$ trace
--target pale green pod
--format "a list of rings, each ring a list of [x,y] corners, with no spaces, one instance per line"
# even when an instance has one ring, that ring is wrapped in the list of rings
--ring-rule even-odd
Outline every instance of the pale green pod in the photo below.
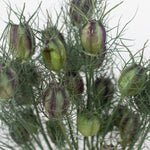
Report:
[[[44,62],[47,68],[58,73],[59,73],[62,68],[64,67],[66,60],[66,53],[65,48],[63,44],[59,39],[60,38],[54,38],[56,39],[51,39],[47,40],[47,41],[42,51],[43,59]]]

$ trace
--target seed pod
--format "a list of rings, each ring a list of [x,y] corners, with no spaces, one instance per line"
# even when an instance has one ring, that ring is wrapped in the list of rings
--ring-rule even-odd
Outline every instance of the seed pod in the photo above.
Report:
[[[140,126],[139,118],[138,116],[130,112],[129,112],[125,114],[124,114],[123,118],[120,120],[120,124],[119,128],[120,132],[120,135],[122,139],[122,144],[123,146],[127,146],[129,144],[133,144],[134,141],[135,143],[138,138],[138,136],[137,136],[139,133],[139,124]]]
[[[59,123],[55,120],[51,120],[50,122],[50,120],[46,122],[46,126],[48,134],[50,137],[52,142],[56,144],[56,146],[60,147],[64,146],[65,142],[64,134],[63,133],[62,128],[61,128]]]
[[[10,30],[9,44],[12,51],[15,57],[20,58],[24,60],[26,60],[30,59],[33,54],[34,54],[35,50],[35,40],[32,30],[28,25],[24,24],[16,25],[17,24],[12,24]]]
[[[122,72],[120,77],[118,81],[118,86],[121,94],[125,96],[133,96],[139,93],[143,87],[144,83],[145,85],[146,79],[146,72],[144,68],[139,65],[135,64],[133,64],[125,68]]]
[[[74,95],[78,94],[82,94],[84,90],[84,85],[82,77],[75,72],[73,71],[69,71],[66,75],[64,81],[65,79],[64,84],[70,93],[71,94],[76,94]]]
[[[70,10],[70,15],[71,21],[73,25],[77,25],[78,26],[83,20],[84,22],[84,18],[83,14],[87,17],[89,18],[92,14],[93,9],[92,0],[72,0]]]
[[[84,111],[78,114],[77,117],[77,125],[78,129],[82,134],[84,136],[94,136],[99,130],[101,124],[101,120],[99,116],[97,114],[87,111],[89,110],[84,110]]]
[[[94,85],[95,99],[96,102],[95,102],[98,107],[103,107],[105,105],[111,104],[111,101],[113,97],[114,91],[115,91],[114,86],[111,80],[108,78],[100,77],[102,78],[97,78]]]
[[[137,140],[137,136],[139,133],[139,128],[138,130],[140,123],[139,119],[140,120],[139,116],[131,111],[125,106],[120,105],[120,107],[119,105],[117,109],[113,114],[113,120],[115,125],[119,128],[120,134],[122,140],[122,144],[123,146],[127,146],[128,144],[132,144],[131,143],[136,141]]]
[[[92,20],[91,19],[88,23],[84,24],[81,30],[81,41],[82,45],[85,50],[86,51],[90,54],[96,56],[94,55],[100,54],[98,55],[103,55],[104,52],[105,54],[105,46],[106,36],[106,32],[104,27],[100,21]]]
[[[64,67],[66,60],[66,53],[65,48],[62,42],[57,38],[53,39],[51,39],[47,40],[45,46],[42,51],[43,58],[44,64],[45,62],[46,67],[58,73],[59,73],[62,68]]]
[[[0,64],[0,101],[2,101],[2,102],[11,98],[14,96],[18,85],[18,78],[16,73],[12,68],[4,66],[6,65],[4,64]]]
[[[50,87],[47,88],[44,93],[43,98],[43,104],[45,108],[48,113],[50,118],[62,117],[62,116],[66,114],[68,109],[69,103],[69,96],[68,91],[62,86],[57,85],[59,84],[51,84]]]
[[[12,122],[9,128],[9,132],[12,139],[19,145],[27,143],[29,141],[30,137],[29,133],[20,122],[16,121]]]

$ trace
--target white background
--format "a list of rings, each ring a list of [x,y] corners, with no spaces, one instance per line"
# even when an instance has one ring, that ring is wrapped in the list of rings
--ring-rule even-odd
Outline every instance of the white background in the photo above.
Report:
[[[150,0],[124,0],[123,4],[113,11],[112,12],[110,17],[110,21],[109,25],[113,26],[118,23],[119,18],[122,17],[121,21],[122,25],[128,21],[135,15],[135,14],[137,10],[137,13],[133,21],[128,25],[125,36],[126,37],[134,40],[132,43],[133,46],[130,50],[134,53],[138,50],[142,48],[144,43],[148,40],[147,46],[145,49],[144,56],[147,61],[150,57],[150,7]],[[46,9],[49,11],[52,18],[55,18],[54,8],[58,11],[59,11],[61,3],[64,1],[62,0],[43,0],[42,3],[41,10],[43,11],[43,15],[40,11],[39,18],[41,23],[40,26],[43,27],[46,22]],[[24,1],[26,4],[25,12],[24,14],[28,16],[28,15],[33,13],[34,11],[38,6],[40,2],[40,0],[10,0],[10,5],[11,3],[12,8],[16,10],[16,6],[20,11],[23,7]],[[0,36],[6,25],[5,21],[6,22],[8,22],[8,15],[9,9],[3,0],[0,0]],[[122,1],[120,0],[108,0],[110,7],[113,6],[118,3]],[[11,15],[11,20],[16,23],[18,23],[14,15]]]

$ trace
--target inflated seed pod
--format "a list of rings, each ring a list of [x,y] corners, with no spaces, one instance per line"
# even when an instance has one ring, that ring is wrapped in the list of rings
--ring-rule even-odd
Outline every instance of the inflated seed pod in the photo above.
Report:
[[[84,18],[83,13],[86,17],[90,17],[92,14],[93,9],[92,0],[73,0],[71,1],[70,14],[70,18],[73,25],[79,25],[81,22],[85,20],[85,16]]]
[[[64,45],[59,38],[54,38],[46,40],[46,42],[44,48],[42,50],[43,60],[47,68],[58,73],[60,72],[60,70],[64,67],[66,60],[66,53]]]
[[[84,85],[82,77],[74,71],[69,71],[64,78],[65,78],[64,84],[68,90],[71,94],[82,94],[84,90]]]
[[[45,109],[48,113],[49,114],[49,118],[53,118],[62,117],[66,114],[69,106],[69,95],[68,91],[64,87],[59,85],[60,84],[54,83],[56,84],[50,84],[50,85],[45,91],[43,95],[43,104],[45,108]]]
[[[95,55],[100,54],[98,55],[103,55],[104,52],[105,54],[105,48],[106,36],[106,32],[104,27],[100,21],[92,20],[89,21],[85,24],[83,26],[81,30],[81,42],[83,47],[85,51],[92,55]]]
[[[9,40],[9,44],[14,56],[18,58],[20,58],[24,60],[26,60],[30,59],[33,54],[34,54],[35,50],[35,40],[33,32],[30,26],[26,24],[18,24],[20,25],[15,24],[11,24]]]
[[[14,96],[17,89],[18,83],[18,78],[16,72],[10,67],[5,66],[5,64],[0,64],[0,101],[2,102],[11,98]]]
[[[103,106],[111,103],[112,98],[113,100],[113,95],[115,91],[114,86],[112,82],[109,78],[99,77],[101,78],[97,78],[94,85],[95,89],[94,87],[95,98],[96,104],[99,108],[99,106]]]
[[[52,142],[56,144],[56,146],[61,147],[65,144],[65,140],[63,132],[61,127],[60,126],[60,125],[57,120],[50,120],[46,122],[46,126],[48,134]]]
[[[118,81],[118,87],[120,91],[120,93],[124,96],[133,96],[139,93],[142,89],[146,81],[146,73],[145,69],[141,66],[134,63],[129,66],[125,68],[124,69],[122,72],[120,77]]]
[[[78,129],[83,136],[93,136],[97,134],[100,128],[101,123],[101,119],[98,115],[98,114],[91,112],[87,110],[83,110],[82,112],[77,115],[77,125]]]
[[[29,133],[20,122],[16,121],[14,121],[14,123],[13,121],[9,127],[9,132],[12,139],[19,145],[26,144],[30,139],[30,134]]]

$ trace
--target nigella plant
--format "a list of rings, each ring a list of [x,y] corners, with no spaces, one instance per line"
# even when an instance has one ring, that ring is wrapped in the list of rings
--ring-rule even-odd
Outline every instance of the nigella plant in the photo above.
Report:
[[[23,14],[26,9],[25,4],[21,12],[15,10],[7,4],[10,11],[8,23],[0,38],[1,42],[0,49],[0,143],[0,149],[12,150],[105,150],[119,150],[144,149],[150,128],[149,117],[150,113],[149,108],[150,108],[149,61],[145,61],[144,57],[145,43],[143,48],[133,54],[129,48],[123,43],[125,38],[123,37],[127,25],[130,21],[120,29],[119,23],[114,27],[108,25],[109,15],[113,10],[122,4],[121,2],[111,8],[107,7],[108,3],[102,0],[71,0],[61,7],[60,13],[56,11],[56,21],[52,17],[55,12],[47,12],[47,19],[41,24],[44,17],[40,18],[41,8],[41,4],[29,18]],[[18,19],[18,23],[11,19],[11,13],[14,13]],[[127,62],[124,57],[124,52],[129,53],[131,57]]]

